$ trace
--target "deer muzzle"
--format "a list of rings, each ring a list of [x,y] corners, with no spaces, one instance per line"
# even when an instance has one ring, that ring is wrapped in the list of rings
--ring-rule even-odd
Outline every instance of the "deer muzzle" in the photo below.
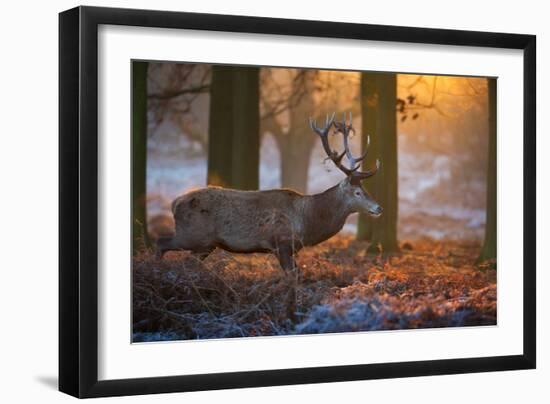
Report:
[[[375,208],[369,209],[369,214],[374,217],[378,217],[382,214],[383,210],[384,209],[380,206],[376,206]]]

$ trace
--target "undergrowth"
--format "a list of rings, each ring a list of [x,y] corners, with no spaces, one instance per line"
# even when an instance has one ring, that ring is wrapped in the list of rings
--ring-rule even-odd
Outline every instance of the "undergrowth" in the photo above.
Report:
[[[149,251],[144,251],[133,258],[132,272],[133,304],[133,342],[168,340],[240,337],[460,326],[496,324],[496,265],[492,262],[475,265],[480,248],[479,243],[423,240],[404,244],[399,254],[373,256],[366,254],[367,243],[355,241],[346,236],[337,236],[320,245],[303,249],[298,255],[299,272],[285,274],[274,257],[267,254],[238,255],[217,250],[201,263],[186,252],[170,252],[160,261]]]

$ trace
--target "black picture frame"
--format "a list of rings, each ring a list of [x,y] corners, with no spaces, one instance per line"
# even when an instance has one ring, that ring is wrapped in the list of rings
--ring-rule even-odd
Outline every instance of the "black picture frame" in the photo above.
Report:
[[[524,369],[533,369],[536,365],[536,164],[535,160],[536,102],[536,36],[528,35],[312,21],[160,11],[87,7],[76,7],[59,15],[59,247],[59,390],[77,397],[96,397],[314,383]],[[98,376],[98,72],[98,28],[100,24],[234,32],[413,43],[519,49],[523,51],[524,68],[523,111],[524,170],[523,301],[523,351],[521,355],[324,367],[305,368],[99,381]]]

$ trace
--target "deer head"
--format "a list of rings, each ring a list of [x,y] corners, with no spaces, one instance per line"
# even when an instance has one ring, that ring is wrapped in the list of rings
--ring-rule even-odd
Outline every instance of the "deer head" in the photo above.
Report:
[[[372,176],[377,172],[380,166],[379,160],[376,160],[376,164],[375,168],[365,171],[359,171],[361,161],[365,159],[367,155],[367,150],[370,143],[370,137],[367,137],[367,144],[365,153],[359,157],[354,157],[351,152],[349,144],[349,137],[351,132],[356,133],[352,125],[352,115],[350,111],[348,125],[345,112],[342,121],[334,121],[335,113],[330,117],[327,115],[324,128],[317,127],[316,121],[311,118],[309,119],[310,127],[320,137],[324,150],[329,158],[342,172],[346,174],[346,178],[340,183],[340,187],[348,205],[351,210],[366,213],[376,217],[380,216],[383,209],[372,197],[362,185],[362,180]],[[333,125],[335,129],[334,134],[342,133],[343,139],[344,151],[339,153],[331,148],[328,136]],[[342,162],[345,156],[351,167],[344,166]]]

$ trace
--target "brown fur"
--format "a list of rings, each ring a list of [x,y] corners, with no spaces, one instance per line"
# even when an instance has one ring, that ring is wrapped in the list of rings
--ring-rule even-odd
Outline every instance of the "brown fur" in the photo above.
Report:
[[[381,213],[381,208],[360,185],[355,185],[347,178],[337,185],[317,195],[303,195],[288,189],[261,191],[241,191],[216,187],[209,187],[190,192],[173,200],[172,208],[176,226],[176,235],[172,238],[160,238],[157,244],[159,257],[169,250],[190,250],[202,259],[217,247],[228,251],[240,253],[267,252],[276,254],[284,270],[296,268],[294,256],[302,247],[317,244],[331,237],[340,231],[349,215],[360,210],[376,214]]]

